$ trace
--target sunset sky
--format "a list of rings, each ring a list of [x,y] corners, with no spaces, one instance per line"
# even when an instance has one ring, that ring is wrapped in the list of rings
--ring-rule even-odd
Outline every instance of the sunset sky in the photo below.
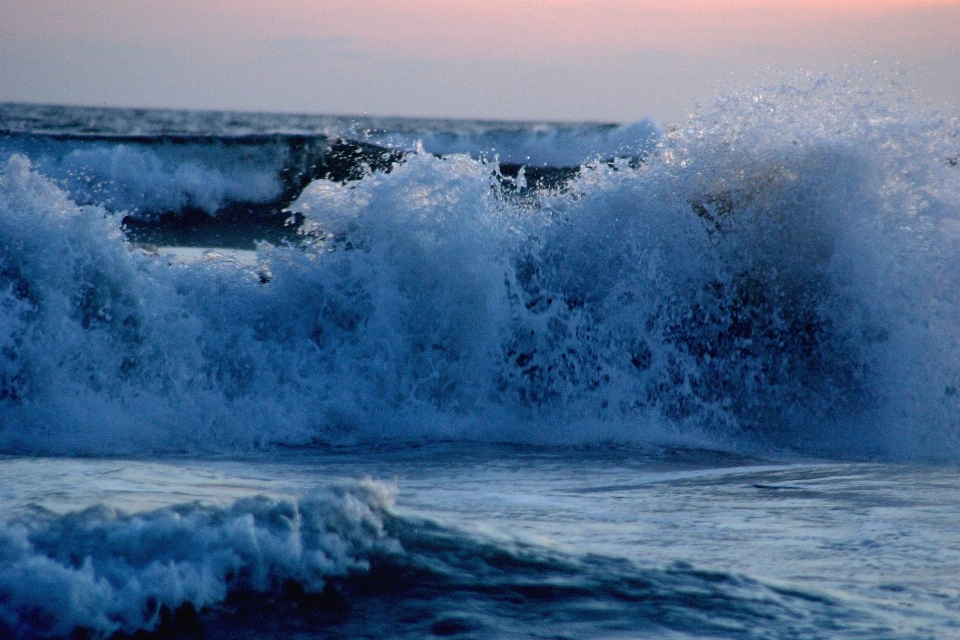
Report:
[[[0,5],[0,100],[120,106],[156,106],[351,114],[631,121],[649,115],[664,121],[678,120],[727,88],[765,81],[775,72],[835,70],[846,65],[891,68],[895,61],[921,97],[960,106],[960,0],[511,0],[127,0],[1,0]]]

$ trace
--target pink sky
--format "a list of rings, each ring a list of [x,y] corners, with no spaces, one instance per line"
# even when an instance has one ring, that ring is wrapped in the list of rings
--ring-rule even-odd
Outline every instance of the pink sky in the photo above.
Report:
[[[4,0],[0,5],[0,99],[137,105],[486,117],[631,119],[649,114],[665,119],[681,117],[697,99],[707,99],[733,77],[747,77],[770,66],[779,70],[832,68],[873,58],[902,61],[921,89],[935,99],[960,99],[960,0],[737,0],[733,1],[669,0],[352,0]]]

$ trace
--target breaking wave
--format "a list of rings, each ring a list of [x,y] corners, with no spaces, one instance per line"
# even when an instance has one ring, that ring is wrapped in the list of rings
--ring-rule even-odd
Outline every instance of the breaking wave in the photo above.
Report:
[[[960,185],[958,120],[917,115],[889,98],[854,86],[816,80],[731,97],[709,114],[665,133],[657,149],[644,158],[592,162],[545,188],[527,184],[523,172],[505,178],[495,163],[462,155],[438,157],[419,151],[357,180],[316,179],[287,209],[305,220],[292,242],[260,246],[256,268],[221,258],[186,265],[127,245],[118,217],[99,206],[80,206],[22,155],[13,155],[0,172],[0,447],[7,452],[124,452],[244,448],[272,443],[353,442],[432,438],[539,442],[690,441],[732,448],[790,449],[834,455],[954,458],[958,452]]]
[[[533,624],[541,632],[631,634],[726,637],[823,637],[822,630],[854,630],[876,637],[892,636],[878,621],[828,597],[763,583],[733,574],[700,571],[681,563],[663,569],[641,568],[626,560],[568,554],[514,540],[489,540],[430,521],[393,513],[391,488],[370,481],[320,488],[302,499],[248,498],[224,507],[185,504],[152,512],[129,514],[101,507],[65,515],[34,512],[0,526],[0,629],[7,638],[89,637],[125,637],[140,632],[158,632],[162,636],[223,638],[264,634],[278,637],[318,631],[346,637],[452,635],[491,637],[528,633]]]

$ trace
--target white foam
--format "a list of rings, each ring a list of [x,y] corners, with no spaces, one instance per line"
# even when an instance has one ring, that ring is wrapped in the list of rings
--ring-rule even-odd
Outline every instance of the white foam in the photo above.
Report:
[[[276,590],[287,580],[295,580],[309,592],[320,592],[328,579],[368,568],[366,558],[372,551],[397,552],[400,548],[383,530],[382,511],[393,502],[391,488],[368,482],[321,489],[300,500],[276,500],[264,497],[243,499],[225,507],[185,505],[132,515],[100,506],[65,516],[36,517],[0,526],[0,629],[19,634],[66,637],[78,627],[106,637],[118,631],[132,632],[156,629],[162,608],[176,609],[188,603],[198,609],[222,602],[231,589]]]
[[[29,142],[16,139],[0,144],[0,158],[7,158],[13,153],[27,154],[36,170],[56,181],[80,204],[100,204],[112,211],[148,216],[195,207],[213,215],[227,202],[265,202],[277,197],[282,189],[278,176],[285,160],[282,150],[265,145],[256,151],[227,145],[153,144],[76,141],[36,140]]]
[[[172,263],[195,264],[204,262],[229,261],[248,267],[255,267],[259,263],[256,251],[239,249],[214,247],[193,247],[160,246],[146,248],[147,252],[166,259]]]
[[[291,208],[307,216],[309,233],[298,246],[260,248],[254,270],[248,253],[235,259],[165,260],[127,249],[115,219],[99,208],[79,207],[20,156],[0,171],[0,395],[0,448],[7,451],[80,451],[225,450],[264,444],[434,438],[552,442],[623,440],[709,441],[718,446],[794,447],[833,455],[956,456],[960,347],[956,307],[960,186],[950,158],[958,155],[956,121],[919,118],[842,85],[815,84],[732,98],[711,115],[669,134],[641,168],[626,162],[585,166],[568,191],[525,201],[503,194],[488,165],[461,154],[443,158],[416,152],[389,174],[375,174],[347,185],[317,180]]]

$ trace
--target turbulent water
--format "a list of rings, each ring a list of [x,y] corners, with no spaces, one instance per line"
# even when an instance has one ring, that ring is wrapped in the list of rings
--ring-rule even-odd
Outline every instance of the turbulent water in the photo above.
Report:
[[[14,637],[324,638],[329,637],[960,637],[960,394],[960,117],[924,110],[874,81],[810,78],[730,96],[683,125],[468,122],[0,105],[0,454],[0,633]]]

